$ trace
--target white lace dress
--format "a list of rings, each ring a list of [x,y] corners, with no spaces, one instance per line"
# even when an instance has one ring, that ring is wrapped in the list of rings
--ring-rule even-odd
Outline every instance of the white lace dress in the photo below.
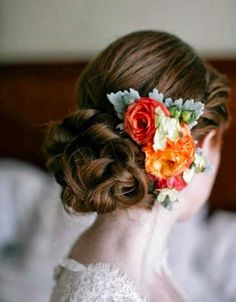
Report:
[[[110,264],[104,263],[99,263],[86,265],[86,266],[72,259],[66,258],[55,268],[54,278],[56,283],[51,296],[50,302],[135,302],[147,302],[147,299],[139,294],[134,282],[129,279],[126,274]]]

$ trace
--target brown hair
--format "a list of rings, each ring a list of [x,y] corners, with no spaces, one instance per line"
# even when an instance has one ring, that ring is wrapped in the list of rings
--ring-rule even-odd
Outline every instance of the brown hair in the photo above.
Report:
[[[49,156],[47,165],[50,170],[54,171],[57,182],[62,186],[61,198],[66,209],[81,212],[95,211],[99,213],[109,212],[117,208],[128,207],[135,204],[145,204],[151,206],[153,202],[152,188],[144,170],[144,157],[138,145],[125,134],[118,133],[115,128],[120,122],[115,113],[113,107],[106,97],[107,93],[133,88],[139,91],[141,96],[147,96],[149,92],[156,88],[163,93],[165,97],[202,100],[205,104],[204,114],[200,117],[198,125],[194,128],[192,133],[196,139],[200,140],[212,129],[216,129],[220,137],[227,125],[228,117],[227,101],[229,97],[229,85],[226,77],[220,74],[210,66],[203,62],[190,46],[175,36],[166,32],[150,31],[139,31],[124,36],[112,43],[93,60],[82,73],[79,79],[76,91],[78,110],[66,116],[62,122],[51,123],[45,139],[45,150]]]

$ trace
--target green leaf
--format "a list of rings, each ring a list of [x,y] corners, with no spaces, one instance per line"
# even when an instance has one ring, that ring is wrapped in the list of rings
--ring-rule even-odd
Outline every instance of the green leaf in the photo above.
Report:
[[[155,88],[154,87],[153,91],[148,94],[150,98],[151,98],[160,102],[163,102],[164,97],[162,93],[159,93],[157,89]]]
[[[178,118],[181,116],[182,110],[178,107],[180,106],[175,105],[173,105],[168,108],[171,114],[171,117]]]
[[[138,99],[140,98],[139,92],[135,90],[131,88],[130,87],[130,91],[125,90],[123,91],[119,91],[115,93],[113,93],[107,94],[107,97],[114,107],[115,112],[116,111],[118,118],[123,119],[123,113],[126,107],[127,107]]]

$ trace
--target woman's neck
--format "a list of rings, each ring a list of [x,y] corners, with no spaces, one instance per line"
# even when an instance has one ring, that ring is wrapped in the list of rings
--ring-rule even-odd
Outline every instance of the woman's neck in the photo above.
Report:
[[[163,208],[159,205],[155,205],[152,210],[147,210],[139,208],[131,208],[123,210],[117,210],[111,213],[103,214],[99,214],[95,222],[79,239],[72,250],[70,256],[75,259],[84,264],[101,262],[110,263],[118,267],[123,271],[141,288],[148,284],[152,284],[161,273],[162,264],[165,259],[166,247],[166,242],[172,227],[176,220],[176,211],[171,212]]]

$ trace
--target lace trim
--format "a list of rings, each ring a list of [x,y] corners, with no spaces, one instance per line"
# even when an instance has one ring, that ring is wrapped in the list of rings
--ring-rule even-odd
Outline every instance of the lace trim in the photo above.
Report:
[[[101,262],[86,264],[86,265],[81,263],[74,259],[70,258],[63,258],[59,263],[55,269],[54,272],[54,280],[58,279],[63,270],[63,268],[69,271],[76,272],[82,271],[85,270],[93,270],[95,269],[99,271],[101,270],[103,271],[112,272],[112,275],[123,279],[125,283],[133,289],[133,290],[139,297],[141,302],[148,302],[147,298],[146,297],[141,295],[133,280],[130,279],[126,273],[119,268],[113,265],[113,264]]]

